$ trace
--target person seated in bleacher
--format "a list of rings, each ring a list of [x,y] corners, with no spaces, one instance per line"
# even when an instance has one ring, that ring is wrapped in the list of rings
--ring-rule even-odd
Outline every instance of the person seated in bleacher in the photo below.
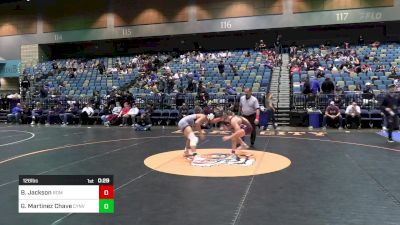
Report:
[[[362,95],[363,101],[363,105],[368,105],[373,102],[374,97],[373,88],[372,84],[368,82],[365,85],[365,89],[364,87]]]
[[[121,122],[120,127],[129,125],[127,124],[128,118],[132,117],[128,114],[131,108],[128,102],[126,102],[125,101],[124,106],[118,116],[118,117],[122,119],[122,124]]]
[[[360,108],[354,100],[351,105],[347,106],[345,113],[346,115],[346,127],[349,128],[361,128],[361,110]]]
[[[65,111],[64,107],[62,105],[60,101],[55,107],[54,105],[48,113],[46,123],[45,125],[48,126],[51,124],[55,123],[59,123],[61,122],[60,115],[63,115]]]
[[[102,120],[104,125],[108,127],[112,124],[114,124],[117,119],[119,114],[122,109],[119,102],[114,103],[110,103],[108,109],[109,107],[109,113],[108,111],[105,115],[101,116],[101,120]]]
[[[293,65],[290,69],[290,74],[293,75],[295,73],[300,73],[301,71],[301,67],[300,66],[296,64],[297,65]]]
[[[398,74],[399,70],[396,65],[392,65],[390,69],[390,75],[387,77],[390,79],[398,79],[400,74]]]
[[[81,125],[87,125],[89,121],[89,120],[94,114],[94,108],[93,110],[92,105],[91,103],[87,103],[83,109],[82,110],[80,114],[80,121]]]
[[[377,66],[375,70],[375,72],[385,72],[385,68],[383,64],[382,66],[381,64]]]
[[[39,102],[38,101],[35,105],[34,109],[32,111],[32,120],[31,125],[36,125],[34,124],[40,123],[41,118],[42,120],[43,110],[41,106],[41,103]]]
[[[137,106],[134,104],[133,104],[131,109],[129,111],[127,115],[131,118],[132,122],[132,127],[135,123],[135,120],[137,115],[139,114],[139,110]]]
[[[225,93],[228,95],[236,95],[237,93],[235,89],[229,84],[228,83],[225,89]]]
[[[60,118],[62,121],[62,126],[67,126],[72,118],[78,114],[79,110],[79,108],[74,103],[70,103],[68,108],[67,108],[63,114],[60,114]]]
[[[181,107],[179,109],[179,118],[177,119],[180,119],[188,115],[189,111],[188,107],[187,107],[186,103],[183,103]]]
[[[342,92],[341,94],[339,90],[339,93],[336,94],[333,99],[335,106],[339,107],[340,108],[344,107],[344,102],[342,98],[342,94],[341,96]]]
[[[31,123],[32,119],[32,112],[28,105],[24,105],[23,108],[23,110],[21,116],[21,123],[23,124],[27,124]]]
[[[393,83],[395,86],[395,88],[396,92],[400,92],[400,80],[399,79],[395,79]]]
[[[11,113],[7,115],[7,122],[10,123],[21,123],[21,115],[23,110],[21,104],[19,103],[18,102],[16,106],[12,108]]]
[[[323,122],[322,127],[323,125],[323,130],[326,130],[326,126],[328,125],[331,127],[336,127],[338,123],[339,125],[339,129],[342,129],[342,117],[340,113],[340,109],[335,105],[334,101],[331,101],[329,106],[326,108],[325,113],[323,117]]]

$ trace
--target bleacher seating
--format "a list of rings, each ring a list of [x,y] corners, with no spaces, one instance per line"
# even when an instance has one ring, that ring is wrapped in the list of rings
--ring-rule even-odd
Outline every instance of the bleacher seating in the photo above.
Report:
[[[242,92],[243,88],[247,87],[252,88],[253,92],[267,92],[271,77],[271,69],[264,66],[266,58],[261,52],[256,52],[252,50],[234,50],[231,57],[223,59],[225,66],[224,77],[221,77],[218,71],[218,67],[219,59],[207,60],[203,63],[192,60],[189,63],[183,64],[178,60],[173,60],[167,64],[171,69],[172,73],[179,71],[195,71],[200,72],[200,64],[206,69],[206,75],[203,81],[206,85],[209,81],[215,85],[207,90],[210,93],[222,93],[223,89],[229,84],[238,92]],[[69,78],[67,71],[62,71],[58,74],[42,79],[34,85],[39,87],[46,84],[51,88],[57,88],[60,82],[64,85],[60,89],[61,95],[72,96],[91,96],[94,90],[98,91],[102,96],[107,94],[108,91],[114,86],[120,87],[131,82],[140,73],[138,68],[133,69],[132,73],[122,76],[115,73],[108,76],[100,75],[96,67],[92,67],[102,60],[107,68],[111,67],[117,60],[122,64],[127,64],[136,56],[120,57],[98,58],[85,61],[86,69],[74,78]],[[34,67],[29,67],[25,69],[26,73],[33,75],[40,73],[46,74],[52,70],[52,66],[53,60],[39,64]],[[130,92],[134,94],[145,94],[150,93],[150,89],[130,88]],[[67,59],[55,60],[61,67],[65,66]],[[235,76],[229,65],[234,64],[237,68],[237,76]],[[186,76],[182,81],[183,87],[187,86],[188,82]],[[251,53],[250,57],[245,56],[246,51]],[[158,70],[157,75],[160,76],[163,72]],[[193,78],[199,80],[199,75]]]
[[[387,78],[390,74],[390,68],[393,64],[400,70],[400,45],[396,43],[392,43],[390,44],[383,44],[378,48],[366,46],[355,46],[354,49],[361,64],[367,64],[371,65],[372,72],[368,72],[366,73],[362,72],[358,74],[356,73],[332,73],[328,70],[325,71],[325,77],[319,79],[320,84],[329,76],[336,86],[340,86],[345,91],[354,91],[358,86],[360,90],[363,90],[366,83],[373,83],[372,87],[377,94],[384,92],[390,84],[393,84],[393,80]],[[314,71],[303,71],[300,73],[296,72],[292,74],[292,81],[293,93],[301,93],[303,89],[303,83],[306,77],[310,77],[310,75],[314,75]],[[326,67],[330,64],[335,64],[338,68],[344,62],[338,61],[329,61],[319,60],[319,62],[322,67]],[[307,51],[308,54],[318,53],[320,52],[319,48],[308,48]],[[384,71],[380,72],[374,72],[379,64],[384,66]],[[363,58],[365,55],[369,56],[368,59]],[[329,51],[333,51],[334,47],[327,50]]]

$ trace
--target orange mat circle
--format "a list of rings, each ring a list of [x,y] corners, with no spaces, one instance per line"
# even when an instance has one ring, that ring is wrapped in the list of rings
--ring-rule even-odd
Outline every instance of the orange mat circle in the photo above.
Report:
[[[186,176],[209,177],[229,177],[250,176],[264,174],[278,171],[289,167],[291,163],[290,159],[278,154],[268,152],[248,150],[239,151],[237,154],[242,155],[252,155],[250,156],[256,160],[251,166],[231,165],[218,165],[207,167],[192,166],[191,161],[183,157],[183,150],[178,150],[174,151],[165,152],[150,156],[144,160],[144,164],[148,167],[154,170],[165,173]],[[226,154],[230,153],[230,149],[199,149],[197,150],[199,154],[205,154],[222,153]]]

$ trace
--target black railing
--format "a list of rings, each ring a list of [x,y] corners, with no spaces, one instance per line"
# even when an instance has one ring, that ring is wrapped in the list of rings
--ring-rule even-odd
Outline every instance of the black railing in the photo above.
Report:
[[[204,98],[199,97],[196,93],[188,93],[184,95],[168,94],[161,95],[147,94],[138,94],[133,96],[133,102],[137,107],[141,109],[145,108],[147,104],[151,104],[154,109],[176,109],[184,103],[191,109],[195,108],[196,106],[205,107],[210,107],[221,106],[226,109],[239,106],[239,102],[242,95],[225,95],[211,94]],[[63,107],[67,107],[70,102],[74,103],[81,107],[88,102],[94,104],[97,108],[101,109],[101,107],[111,101],[120,101],[123,103],[125,97],[116,97],[104,96],[100,97],[86,96],[56,96],[52,95],[45,98],[36,97],[21,99],[20,102],[32,108],[39,102],[43,109],[50,109],[60,103]],[[252,93],[259,101],[260,105],[263,105],[263,102],[265,93]]]
[[[354,101],[363,109],[369,109],[367,110],[376,109],[380,109],[385,94],[380,94],[376,95],[372,94],[357,93],[335,94],[316,94],[318,95],[309,94],[307,95],[299,93],[297,94],[293,94],[292,99],[292,107],[291,105],[292,110],[305,110],[311,108],[323,110],[329,105],[330,101],[335,101],[335,104],[340,108],[344,108],[349,105]]]

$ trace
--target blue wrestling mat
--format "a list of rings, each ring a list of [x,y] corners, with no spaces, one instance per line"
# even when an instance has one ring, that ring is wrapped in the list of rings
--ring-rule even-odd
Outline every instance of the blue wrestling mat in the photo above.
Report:
[[[400,142],[400,132],[398,131],[394,131],[392,137],[394,141],[399,142]],[[387,138],[388,137],[388,133],[386,131],[382,131],[382,130],[376,133]]]

